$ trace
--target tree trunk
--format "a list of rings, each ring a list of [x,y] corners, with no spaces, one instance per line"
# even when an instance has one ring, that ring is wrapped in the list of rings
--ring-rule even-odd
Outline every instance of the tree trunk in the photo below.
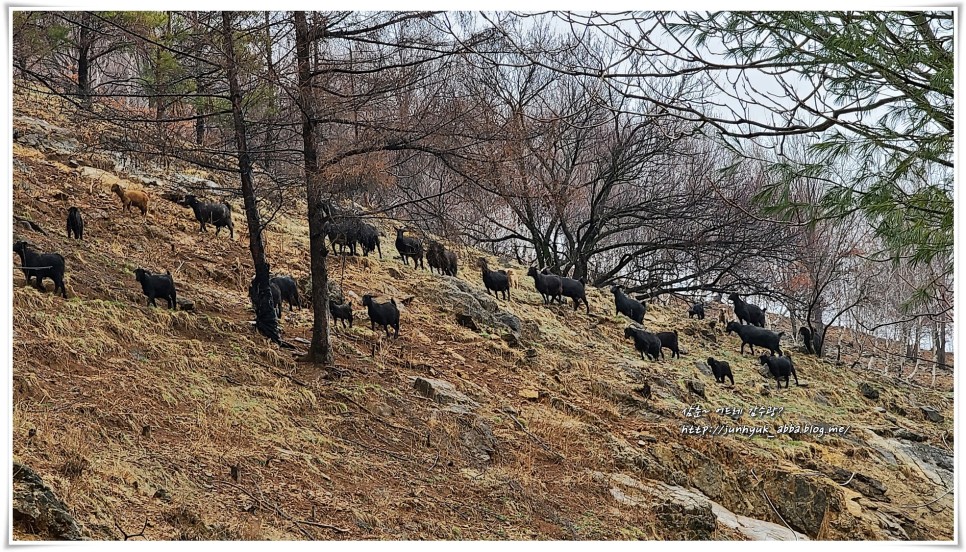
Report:
[[[323,224],[327,214],[322,207],[322,187],[318,164],[315,130],[316,123],[313,119],[314,96],[311,87],[310,54],[310,44],[305,12],[297,10],[294,14],[296,37],[296,49],[300,108],[302,123],[303,150],[310,239],[310,259],[312,283],[313,326],[311,342],[306,360],[325,365],[331,365],[333,361],[329,332],[327,254]]]
[[[222,30],[223,34],[227,76],[229,85],[240,174],[247,221],[249,230],[249,246],[255,268],[255,286],[257,297],[254,306],[256,310],[256,327],[264,335],[276,342],[280,342],[277,320],[269,286],[269,267],[266,261],[259,215],[256,204],[252,173],[252,164],[248,150],[245,123],[241,107],[242,97],[238,81],[233,37],[229,12],[222,12]]]
[[[88,26],[88,20],[86,12],[82,12],[80,15],[77,64],[77,92],[83,105],[90,106],[90,52],[92,44],[92,39],[91,32]]]
[[[934,323],[934,333],[933,340],[935,352],[935,357],[936,365],[944,369],[946,368],[946,353],[945,349],[946,341],[946,324],[943,320],[943,322]]]
[[[813,342],[814,352],[817,357],[822,357],[824,352],[824,347],[826,331],[827,329],[823,321],[824,308],[822,306],[818,305],[813,309],[811,318],[813,334]]]
[[[207,92],[207,86],[203,78],[196,76],[195,79],[196,90],[199,98],[195,103],[195,125],[196,145],[204,145],[206,131],[206,122],[204,117],[210,110],[208,100],[203,98]],[[195,30],[199,29],[198,12],[190,12],[193,26]],[[203,51],[198,54],[204,55]]]

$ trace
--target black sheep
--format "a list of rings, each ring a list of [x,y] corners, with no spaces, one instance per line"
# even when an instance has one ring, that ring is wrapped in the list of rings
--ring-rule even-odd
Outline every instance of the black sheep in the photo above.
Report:
[[[405,228],[398,228],[395,243],[396,248],[406,265],[410,264],[407,259],[412,258],[414,267],[425,268],[423,261],[424,250],[421,240],[404,236]]]
[[[395,330],[394,338],[398,338],[400,325],[400,314],[394,298],[388,303],[375,303],[372,295],[363,295],[362,305],[367,307],[369,316],[371,323],[371,329],[374,330],[376,324],[383,326],[386,332],[387,337],[389,337],[389,326],[392,326]]]
[[[578,310],[579,302],[582,300],[586,306],[587,314],[590,314],[589,308],[589,304],[586,297],[586,278],[574,279],[561,276],[562,295],[572,299],[574,302],[574,311]],[[549,274],[549,269],[545,268],[542,272],[546,275]]]
[[[662,349],[661,350],[661,357],[664,359],[663,348],[667,348],[672,351],[672,358],[676,357],[680,359],[680,355],[678,341],[678,334],[676,330],[672,332],[660,332],[655,334],[661,342]]]
[[[83,219],[79,210],[75,205],[69,208],[66,222],[67,236],[69,238],[73,237],[77,239],[83,239],[83,234],[84,226]]]
[[[199,201],[194,195],[187,195],[184,199],[184,204],[192,208],[197,221],[200,223],[200,231],[206,231],[206,223],[214,224],[216,228],[216,237],[219,233],[221,227],[227,227],[230,232],[230,236],[233,240],[233,227],[231,206],[227,203],[220,203],[222,204],[203,202]]]
[[[728,362],[724,361],[718,361],[712,357],[708,357],[707,362],[717,382],[723,384],[725,377],[729,377],[732,387],[734,384],[734,379],[731,368]]]
[[[339,253],[344,255],[347,248],[354,257],[356,254],[356,245],[361,239],[363,231],[363,223],[356,217],[350,216],[348,217],[341,217],[325,222],[323,226],[323,230],[330,241],[334,253],[339,246]],[[362,251],[366,251],[365,245]]]
[[[361,223],[359,230],[359,243],[361,244],[364,256],[368,256],[369,253],[373,251],[378,251],[379,257],[382,260],[379,231],[373,226],[366,223]]]
[[[269,282],[269,288],[273,304],[274,310],[276,314],[276,318],[281,319],[282,313],[281,305],[282,295],[281,287],[278,284],[273,277]],[[255,284],[257,278],[253,276],[249,289],[249,296],[252,303],[253,310],[257,312],[257,296]]]
[[[785,378],[786,388],[789,388],[789,376],[793,376],[797,386],[800,385],[798,380],[796,371],[794,365],[790,356],[776,357],[773,355],[761,355],[759,358],[761,365],[767,365],[772,376],[775,377],[779,389],[781,389],[781,382],[780,378]]]
[[[544,300],[544,304],[552,304],[555,297],[558,302],[562,304],[563,285],[560,277],[553,274],[544,274],[540,272],[534,267],[530,266],[527,275],[533,278],[536,289],[540,292]]]
[[[694,303],[688,311],[689,320],[693,316],[699,318],[697,319],[702,320],[705,318],[705,314],[704,307],[702,303]]]
[[[335,323],[342,322],[342,326],[346,327],[346,321],[348,321],[348,326],[352,328],[353,322],[352,304],[351,300],[344,304],[340,305],[329,299],[329,310]]]
[[[643,318],[646,312],[646,306],[642,303],[626,295],[621,291],[620,286],[612,286],[611,291],[615,297],[616,313],[625,315],[640,324],[643,324]]]
[[[155,298],[160,297],[166,299],[168,303],[168,308],[173,309],[177,308],[175,284],[169,271],[165,275],[158,274],[156,275],[142,268],[135,269],[136,280],[141,284],[143,293],[148,297],[148,306],[156,306]]]
[[[455,253],[446,249],[441,243],[434,241],[428,241],[426,249],[426,260],[430,267],[431,273],[435,268],[439,273],[455,277],[458,269],[457,262],[457,257]]]
[[[635,349],[641,353],[642,361],[645,357],[645,353],[651,359],[656,361],[661,354],[661,341],[655,334],[629,326],[625,330],[624,335],[625,339],[631,337],[634,341]]]
[[[65,266],[65,261],[63,256],[57,253],[38,253],[33,251],[29,243],[25,241],[18,241],[13,246],[13,251],[21,257],[21,267],[29,287],[32,278],[36,278],[35,287],[41,291],[46,291],[42,281],[46,278],[51,278],[55,285],[53,292],[56,293],[59,288],[63,298],[67,298],[66,289],[64,284]]]
[[[799,330],[799,337],[803,340],[806,351],[809,354],[815,354],[814,343],[813,339],[814,334],[810,328],[802,326]]]
[[[279,291],[279,298],[277,301],[278,306],[281,307],[281,301],[287,301],[292,312],[294,306],[298,307],[301,311],[302,307],[298,291],[298,286],[294,278],[290,276],[279,275],[271,278],[270,281],[272,284],[276,285]]]
[[[489,270],[487,260],[481,257],[478,261],[485,289],[488,294],[492,291],[494,296],[499,297],[498,294],[502,292],[505,300],[509,300],[510,284],[509,276],[506,270],[499,270],[493,271]]]
[[[737,317],[742,323],[749,324],[763,328],[765,327],[765,317],[764,310],[755,305],[744,302],[737,293],[731,293],[728,299],[734,303],[734,310]]]
[[[777,350],[779,356],[783,354],[780,347],[780,339],[784,332],[777,333],[750,325],[742,325],[735,321],[730,321],[726,327],[726,333],[736,332],[742,341],[741,350],[742,355],[745,344],[750,344],[751,353],[754,354],[754,344],[769,349],[773,355]]]

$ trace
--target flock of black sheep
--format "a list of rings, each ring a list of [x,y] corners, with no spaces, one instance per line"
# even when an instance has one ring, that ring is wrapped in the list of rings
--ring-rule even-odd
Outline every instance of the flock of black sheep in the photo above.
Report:
[[[726,323],[725,333],[735,333],[741,340],[741,355],[748,344],[753,356],[755,345],[769,350],[770,355],[759,355],[759,363],[767,367],[781,389],[781,378],[788,388],[790,375],[799,383],[791,356],[784,355],[780,347],[782,332],[776,333],[765,329],[765,310],[745,302],[734,292],[729,297],[738,320]],[[439,242],[428,240],[425,246],[421,239],[405,236],[405,228],[398,228],[394,245],[406,266],[412,259],[414,268],[424,268],[424,255],[431,272],[457,277],[458,256]],[[324,230],[334,249],[356,255],[356,244],[360,245],[365,256],[376,250],[382,260],[379,231],[356,216],[334,218],[325,223]],[[43,280],[49,277],[54,283],[54,291],[67,298],[64,282],[65,258],[57,253],[38,253],[25,241],[17,241],[12,250],[20,256],[22,270],[29,286],[33,278],[38,290],[45,291]],[[547,306],[556,301],[562,305],[564,297],[572,299],[575,312],[583,301],[587,314],[591,314],[586,295],[586,278],[574,279],[530,267],[527,273]],[[624,337],[632,340],[642,359],[664,358],[663,348],[670,349],[672,358],[681,356],[677,331],[652,333],[634,325],[625,328]],[[191,208],[203,232],[209,223],[215,226],[217,235],[222,227],[227,227],[230,237],[234,237],[231,208],[227,203],[206,203],[189,194],[179,203]],[[170,273],[156,274],[139,267],[135,272],[135,279],[141,286],[150,306],[156,306],[155,298],[165,299],[169,309],[177,309],[175,282]],[[400,314],[395,299],[378,303],[374,295],[363,296],[362,305],[367,308],[372,330],[379,324],[390,335],[389,327],[394,329],[394,338],[399,336]],[[478,263],[486,293],[510,301],[510,289],[518,286],[517,276],[512,269],[491,270],[485,258],[479,257]],[[290,276],[277,275],[270,278],[270,289],[277,316],[281,317],[282,301],[302,309],[296,280]],[[642,326],[647,304],[627,296],[619,286],[613,286],[616,314],[623,314]],[[120,199],[125,210],[135,207],[146,217],[149,199],[144,191],[126,190],[115,184],[111,189]],[[351,300],[342,305],[330,300],[329,309],[335,323],[352,326],[353,313]],[[83,240],[84,225],[80,210],[72,206],[67,213],[67,236]],[[734,377],[729,363],[711,358],[706,360],[717,382],[722,384],[727,377],[734,386]],[[704,304],[696,303],[688,311],[688,316],[705,319]],[[254,280],[249,292],[254,305]]]

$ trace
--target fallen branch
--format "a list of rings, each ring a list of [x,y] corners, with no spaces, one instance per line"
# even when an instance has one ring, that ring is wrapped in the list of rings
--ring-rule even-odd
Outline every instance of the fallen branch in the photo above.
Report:
[[[298,385],[303,387],[310,388],[310,385],[302,381],[291,375],[278,371],[276,368],[258,361],[253,361],[254,363],[267,369],[272,373],[277,376],[286,378]]]
[[[790,526],[784,519],[781,515],[776,507],[762,488],[761,493],[770,506],[774,512],[782,522],[792,533],[796,541],[798,541],[797,532],[793,529]],[[751,472],[754,475],[760,485],[762,481],[752,469]]]
[[[415,430],[393,424],[380,416],[372,412],[367,408],[356,401],[347,395],[341,392],[337,392],[337,395],[356,406],[363,411],[383,424],[398,430],[409,432],[415,435],[419,435]]]
[[[857,472],[853,472],[851,476],[843,483],[839,483],[840,486],[847,486],[852,480],[855,476]]]
[[[218,482],[240,491],[253,500],[259,503],[262,507],[273,511],[288,521],[292,522],[301,533],[309,540],[317,540],[299,524],[300,520],[296,520],[287,514],[278,506],[262,498],[257,497],[248,490],[240,485],[234,484],[227,481],[215,480]]]
[[[126,542],[129,538],[138,537],[146,538],[144,535],[146,528],[149,516],[145,515],[144,525],[139,533],[133,534],[128,534],[123,530],[115,518],[114,523],[116,528],[120,531]]]
[[[554,457],[559,462],[565,460],[565,457],[561,454],[553,450],[538,437],[533,434],[514,416],[508,412],[501,410],[499,412],[510,418],[515,424],[535,442]]]
[[[295,520],[296,523],[309,525],[311,526],[329,529],[333,530],[340,533],[348,533],[349,529],[342,528],[332,525],[324,524],[316,522],[305,520]]]

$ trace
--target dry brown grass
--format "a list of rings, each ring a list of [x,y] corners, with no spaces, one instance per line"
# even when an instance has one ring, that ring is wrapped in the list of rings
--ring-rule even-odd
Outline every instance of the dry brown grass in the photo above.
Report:
[[[878,428],[885,422],[856,391],[857,371],[796,355],[799,377],[810,385],[762,397],[754,362],[737,354],[737,339],[718,335],[718,344],[688,335],[703,327],[675,307],[649,306],[647,327],[678,330],[688,355],[680,360],[642,363],[622,335],[627,319],[614,315],[610,295],[595,289],[588,294],[593,315],[574,313],[570,305],[545,307],[527,277],[502,306],[539,330],[532,357],[491,335],[462,329],[437,303],[440,278],[400,264],[389,238],[383,240],[384,260],[330,257],[329,273],[349,294],[380,293],[417,296],[403,311],[401,338],[391,341],[370,330],[358,302],[355,328],[335,328],[333,346],[347,377],[330,382],[321,370],[300,364],[252,332],[245,291],[252,272],[243,217],[237,217],[236,239],[199,233],[189,210],[158,199],[146,221],[120,210],[106,177],[81,177],[34,150],[15,144],[15,156],[31,170],[14,172],[14,211],[48,228],[49,237],[15,228],[40,249],[62,251],[68,262],[68,301],[24,287],[21,273],[14,272],[13,456],[38,471],[97,539],[119,539],[143,527],[146,539],[675,539],[650,510],[619,505],[591,472],[617,473],[689,484],[707,467],[722,472],[720,503],[747,515],[775,519],[751,484],[750,467],[767,463],[792,472],[811,460],[850,468],[882,480],[897,499],[938,494],[921,474],[884,465],[866,444],[847,439],[705,439],[679,435],[683,407],[696,402],[684,385],[691,378],[706,384],[707,406],[783,405],[785,417]],[[447,379],[481,405],[475,411],[492,429],[498,443],[491,462],[481,466],[460,448],[461,421],[415,393],[410,377],[419,375]],[[878,381],[883,403],[905,408],[907,417],[890,412],[902,426],[927,434],[934,444],[953,426],[949,386],[933,389]],[[298,208],[274,221],[266,234],[273,272],[308,275],[307,230]],[[194,313],[146,307],[132,274],[137,266],[172,270],[180,296],[196,301]],[[88,241],[69,242],[59,234],[67,201],[52,198],[44,187],[55,181],[85,212]],[[699,375],[692,363],[711,354],[732,363],[738,384],[732,389]],[[951,511],[917,510],[915,523],[937,539],[951,538]],[[285,338],[310,338],[311,311],[283,312]],[[624,366],[639,370],[655,389],[650,401],[638,396]],[[947,416],[944,425],[923,424],[913,404],[933,404]],[[830,519],[822,535],[832,539],[852,538],[845,525]],[[482,288],[479,274],[465,263],[460,277]],[[519,396],[523,388],[541,392],[535,401]],[[509,406],[525,432],[504,412]],[[239,482],[229,475],[233,465],[240,470]],[[15,529],[17,541],[31,536]],[[719,530],[716,538],[737,538]],[[815,402],[820,392],[829,404]]]

